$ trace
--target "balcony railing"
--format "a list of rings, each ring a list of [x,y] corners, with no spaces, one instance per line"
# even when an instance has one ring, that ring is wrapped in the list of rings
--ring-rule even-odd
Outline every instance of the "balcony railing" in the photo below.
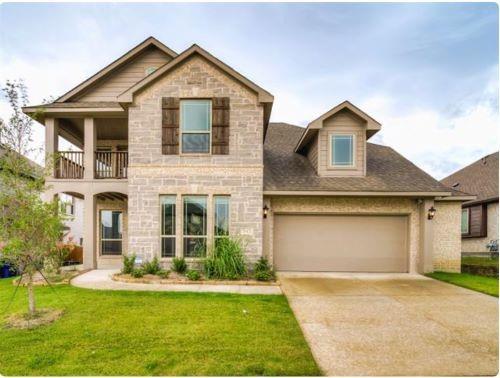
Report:
[[[84,160],[84,153],[77,151],[59,151],[57,155],[55,162],[55,178],[76,179],[82,179],[84,176],[84,168],[83,164]]]
[[[122,179],[127,178],[128,156],[128,151],[121,151],[119,152],[95,152],[95,179]]]

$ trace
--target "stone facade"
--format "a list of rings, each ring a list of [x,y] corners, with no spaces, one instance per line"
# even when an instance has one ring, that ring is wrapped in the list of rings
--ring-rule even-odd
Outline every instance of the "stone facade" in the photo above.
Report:
[[[462,239],[462,252],[471,252],[473,253],[488,252],[486,245],[492,240],[498,239],[499,215],[499,206],[498,202],[497,202],[487,204],[487,236],[483,238],[466,238]]]
[[[441,201],[435,203],[436,213],[434,218],[433,233],[434,244],[433,253],[433,262],[434,270],[439,271],[460,272],[461,266],[461,222],[461,202],[451,202]]]
[[[182,255],[182,195],[205,195],[209,198],[207,204],[208,244],[213,238],[213,195],[230,195],[230,233],[244,238],[248,260],[255,261],[262,253],[263,161],[263,109],[257,99],[257,95],[220,71],[202,58],[197,55],[157,81],[136,96],[129,110],[129,170],[128,174],[129,216],[129,251],[147,259],[160,255],[160,194],[177,195],[176,240],[177,256]],[[228,155],[161,155],[161,105],[162,97],[197,98],[230,97],[230,138]]]

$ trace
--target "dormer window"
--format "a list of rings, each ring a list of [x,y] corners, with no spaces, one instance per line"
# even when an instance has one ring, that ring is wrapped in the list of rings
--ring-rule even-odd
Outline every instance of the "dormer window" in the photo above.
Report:
[[[355,135],[346,133],[330,133],[329,138],[330,166],[334,168],[353,168],[355,165],[354,153],[355,151]]]
[[[181,141],[181,152],[187,154],[205,154],[210,153],[211,124],[212,117],[211,114],[211,100],[182,100],[180,103],[181,116],[180,114]]]

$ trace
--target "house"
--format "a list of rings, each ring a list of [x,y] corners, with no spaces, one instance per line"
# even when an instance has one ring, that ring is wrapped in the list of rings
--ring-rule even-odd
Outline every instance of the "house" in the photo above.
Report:
[[[197,45],[192,46],[178,54],[151,36],[49,105],[24,107],[24,112],[29,115],[42,109],[46,135],[46,152],[60,156],[48,183],[47,197],[67,192],[84,200],[84,266],[90,268],[115,268],[121,266],[121,254],[133,253],[145,260],[158,256],[166,265],[175,256],[183,256],[190,261],[206,251],[215,239],[229,234],[243,239],[248,260],[252,262],[264,254],[277,270],[306,271],[425,272],[436,270],[460,271],[460,218],[462,201],[473,199],[438,182],[389,147],[369,143],[369,139],[383,127],[380,123],[348,101],[339,104],[309,123],[308,128],[269,122],[274,99],[270,93]],[[58,135],[71,142],[82,151],[58,151]]]
[[[499,194],[498,196],[499,164],[499,153],[497,152],[486,156],[441,180],[443,184],[463,192],[474,194],[478,198],[462,203],[462,220],[461,224],[462,244],[461,252],[465,253],[481,253],[488,252],[487,244],[492,241],[498,240]]]

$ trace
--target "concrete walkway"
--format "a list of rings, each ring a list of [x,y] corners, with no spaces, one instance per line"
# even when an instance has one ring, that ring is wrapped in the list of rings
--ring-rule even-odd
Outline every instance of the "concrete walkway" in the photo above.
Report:
[[[291,274],[280,274],[282,289],[287,297],[317,362],[326,375],[354,376],[365,375],[413,375],[428,376],[496,375],[498,371],[498,299],[479,293],[418,275],[398,274],[321,274],[317,275]]]
[[[74,286],[84,288],[102,290],[118,290],[141,291],[164,291],[187,292],[201,292],[224,293],[251,294],[282,294],[281,290],[279,286],[274,286],[234,285],[191,284],[154,284],[132,283],[126,283],[114,281],[110,278],[113,274],[118,272],[118,270],[92,270],[75,278],[70,282]]]

